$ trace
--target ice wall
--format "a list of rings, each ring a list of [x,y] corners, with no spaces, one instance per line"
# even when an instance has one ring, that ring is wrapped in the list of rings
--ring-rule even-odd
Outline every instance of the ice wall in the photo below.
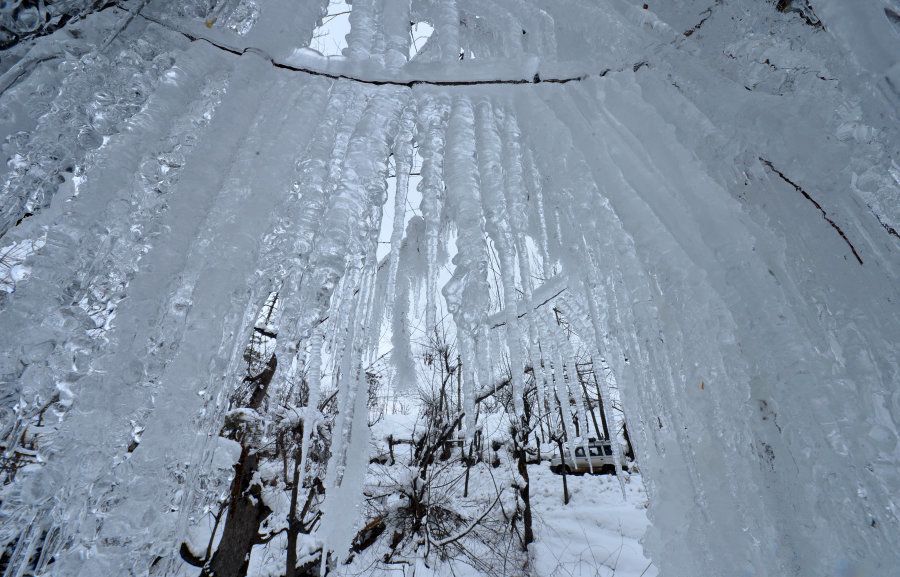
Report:
[[[900,390],[900,187],[896,20],[889,4],[872,1],[856,12],[835,1],[787,3],[676,1],[658,6],[628,1],[354,2],[346,59],[304,53],[325,3],[297,10],[286,0],[257,3],[223,3],[215,14],[198,6],[135,3],[136,18],[117,7],[84,19],[77,37],[61,30],[26,49],[16,46],[0,83],[0,121],[7,163],[0,173],[0,248],[12,246],[8,293],[0,293],[0,403],[4,468],[0,537],[8,551],[8,575],[146,575],[178,572],[177,548],[201,500],[227,395],[238,382],[241,350],[261,302],[280,289],[279,358],[278,380],[293,366],[307,367],[314,386],[339,389],[339,408],[320,543],[342,556],[359,520],[358,493],[365,464],[365,367],[386,311],[396,327],[408,316],[410,274],[424,275],[426,331],[433,332],[439,298],[452,316],[464,358],[467,404],[509,362],[515,390],[521,390],[526,366],[536,375],[542,404],[567,391],[575,370],[546,303],[565,312],[612,384],[620,390],[649,489],[653,527],[644,544],[665,576],[888,575],[897,570]],[[388,264],[375,258],[392,153],[398,173],[393,200],[407,198],[413,141],[423,159],[421,218],[393,223]],[[407,18],[432,23],[436,32],[408,64],[403,32]],[[455,242],[451,279],[441,287],[437,272],[441,243]],[[377,270],[386,264],[391,303],[378,303]],[[407,358],[409,336],[394,330]],[[560,426],[572,425],[567,402]],[[493,254],[498,279],[488,281]]]

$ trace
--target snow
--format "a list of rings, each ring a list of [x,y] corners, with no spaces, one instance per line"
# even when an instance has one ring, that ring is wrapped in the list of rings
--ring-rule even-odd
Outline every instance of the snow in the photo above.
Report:
[[[545,462],[528,466],[535,523],[536,541],[529,549],[529,572],[536,577],[575,577],[625,575],[631,577],[657,576],[657,569],[644,555],[640,541],[649,523],[646,514],[648,499],[640,474],[625,475],[626,499],[620,490],[618,483],[609,476],[599,475],[567,476],[571,499],[569,505],[563,505],[562,477],[551,472]],[[366,551],[352,558],[345,574],[381,576],[401,574],[401,569],[377,562],[386,553],[386,543],[382,543],[372,551]],[[477,502],[467,511],[474,521],[489,511],[494,488],[486,468],[475,468],[471,482]],[[370,471],[370,483],[381,487],[392,482],[406,483],[395,467],[376,467]],[[452,575],[474,576],[486,574],[463,559],[450,559]],[[428,575],[448,575],[448,569],[438,565],[416,569]],[[467,532],[471,525],[465,525],[459,532],[443,540],[450,541]],[[492,553],[485,553],[484,559],[491,557]],[[462,502],[457,494],[453,499]]]
[[[597,475],[569,476],[568,480],[571,502],[563,507],[560,477],[549,472],[545,465],[529,467],[533,506],[538,523],[536,527],[537,539],[532,547],[535,575],[543,577],[578,577],[599,576],[655,577],[659,572],[644,555],[641,540],[648,525],[646,510],[649,503],[640,475],[636,474],[625,477],[625,499],[617,484],[611,476]]]

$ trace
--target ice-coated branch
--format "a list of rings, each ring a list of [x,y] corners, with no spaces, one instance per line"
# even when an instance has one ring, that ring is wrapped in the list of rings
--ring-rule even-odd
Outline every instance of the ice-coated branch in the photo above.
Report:
[[[418,79],[364,78],[353,74],[291,64],[280,61],[270,56],[262,49],[255,47],[236,47],[227,45],[222,42],[180,29],[176,25],[145,14],[138,14],[138,16],[181,35],[193,42],[203,41],[220,50],[239,56],[249,53],[254,53],[267,60],[276,68],[336,80],[342,79],[358,83],[379,86],[393,86],[411,88],[418,86],[443,86],[447,87],[482,86],[553,84],[567,84],[573,82],[580,82],[590,78],[606,77],[609,73],[627,70],[634,70],[639,64],[628,65],[614,69],[607,67],[594,72],[587,72],[576,75],[553,77],[542,77],[536,72],[531,78],[481,79]]]
[[[770,161],[760,157],[762,164],[774,173],[782,180],[793,188],[807,199],[821,214],[823,218],[837,233],[845,242],[860,265],[863,265],[863,261],[855,246],[851,243],[846,234],[841,228],[828,214],[821,204],[814,199],[809,193],[789,178],[782,172],[773,165]]]

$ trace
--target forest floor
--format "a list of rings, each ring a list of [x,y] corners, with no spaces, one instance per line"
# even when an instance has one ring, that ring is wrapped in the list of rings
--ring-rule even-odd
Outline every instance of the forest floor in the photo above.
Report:
[[[530,546],[529,577],[657,577],[658,571],[645,556],[640,542],[649,524],[647,516],[648,497],[640,473],[623,473],[624,495],[615,475],[567,475],[570,502],[564,505],[562,476],[551,473],[548,461],[556,450],[552,444],[542,445],[543,462],[528,465],[535,542]],[[380,562],[387,550],[387,533],[376,544],[343,567],[340,574],[350,576],[387,577],[483,577],[488,574],[515,577],[523,575],[515,560],[515,542],[499,539],[481,551],[475,548],[441,561],[435,559],[387,564]],[[461,495],[465,468],[457,458],[437,462],[431,467],[437,502],[464,513],[471,518],[494,505],[498,488],[505,487],[504,498],[494,512],[510,513],[516,502],[508,486],[517,477],[514,461],[504,448],[497,453],[489,451],[485,455],[496,455],[497,463],[483,462],[471,469],[468,499]],[[373,454],[385,455],[387,450],[383,440],[390,433],[399,438],[413,438],[421,425],[414,415],[391,414],[373,428]],[[411,445],[398,445],[395,449],[396,465],[370,466],[369,479],[374,494],[384,493],[392,484],[387,479],[406,479],[413,473],[403,465],[411,458]],[[483,422],[487,440],[501,439],[509,424],[502,416],[488,415]],[[490,540],[490,529],[481,536]]]
[[[656,577],[658,571],[645,556],[640,542],[649,524],[646,512],[649,500],[639,473],[624,474],[624,497],[617,478],[611,475],[594,475],[566,476],[571,500],[566,506],[563,502],[562,477],[549,471],[549,462],[528,465],[535,541],[531,546],[529,577]],[[453,557],[442,562],[418,562],[410,565],[378,563],[386,551],[386,538],[342,569],[342,574],[384,577],[484,577],[486,571],[474,567],[464,556]],[[470,502],[477,502],[473,509],[483,509],[492,501],[496,486],[512,471],[506,458],[496,470],[486,465],[472,469]],[[512,561],[509,565],[505,563],[493,567],[491,574],[518,577],[523,574]],[[474,556],[485,561],[504,549],[514,548],[514,543],[496,542],[493,551],[485,551]],[[464,470],[461,465],[447,463],[446,478],[461,478]],[[446,494],[446,502],[458,502],[458,495]],[[507,500],[504,505],[509,511],[512,504]]]

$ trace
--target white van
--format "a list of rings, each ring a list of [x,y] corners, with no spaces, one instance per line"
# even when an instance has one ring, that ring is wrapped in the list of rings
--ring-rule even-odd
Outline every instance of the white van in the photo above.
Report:
[[[577,445],[574,451],[574,463],[568,447],[565,447],[563,460],[558,454],[551,460],[550,467],[551,471],[558,474],[564,472],[571,474],[580,474],[593,471],[594,474],[615,474],[615,463],[612,448],[610,441],[591,439],[587,444],[587,455],[585,451],[585,446],[581,444]],[[623,469],[626,469],[623,461]]]

